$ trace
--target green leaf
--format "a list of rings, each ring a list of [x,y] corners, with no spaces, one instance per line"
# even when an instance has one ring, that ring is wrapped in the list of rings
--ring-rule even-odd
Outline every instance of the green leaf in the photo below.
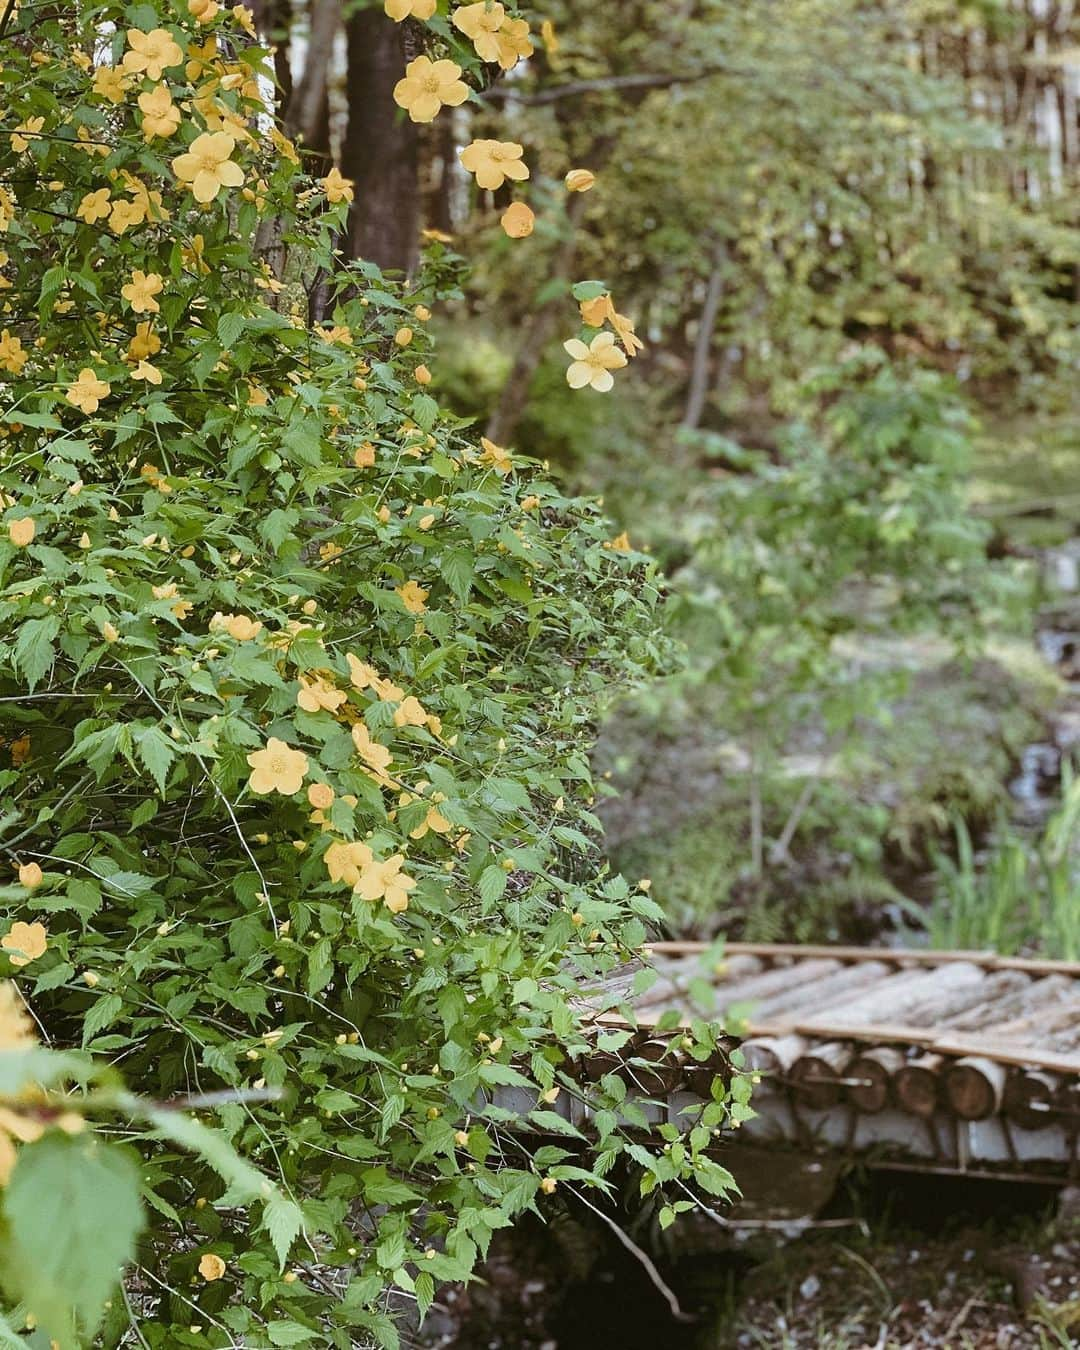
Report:
[[[268,1231],[279,1260],[279,1267],[283,1270],[293,1242],[303,1228],[303,1216],[299,1205],[276,1190],[266,1203],[263,1215],[263,1225]]]
[[[427,1271],[422,1271],[416,1276],[415,1285],[415,1293],[419,1318],[422,1323],[434,1299],[435,1285],[432,1277]]]
[[[132,1106],[153,1125],[159,1134],[201,1156],[228,1183],[230,1198],[242,1202],[261,1197],[268,1199],[273,1191],[271,1184],[258,1170],[242,1159],[224,1137],[193,1118],[178,1111],[171,1111],[133,1101]]]
[[[294,1321],[284,1320],[270,1323],[267,1328],[267,1336],[273,1346],[291,1346],[301,1344],[314,1339],[318,1333]]]
[[[227,351],[235,345],[247,322],[244,315],[235,311],[222,314],[217,323],[217,337],[222,347]]]
[[[475,569],[475,557],[467,549],[449,550],[442,558],[440,569],[444,578],[459,601],[463,603],[468,599],[472,586]]]
[[[85,1047],[97,1033],[112,1023],[123,1009],[123,1000],[119,994],[109,993],[99,998],[90,1009],[84,1020],[82,1042]]]
[[[33,1310],[40,1324],[64,1340],[74,1316],[92,1331],[100,1320],[106,1300],[135,1251],[135,1239],[143,1221],[138,1170],[126,1153],[90,1135],[74,1139],[52,1132],[33,1144],[23,1146],[4,1196],[3,1210],[8,1226],[5,1266],[23,1302]]]
[[[162,729],[156,725],[151,725],[133,729],[137,755],[154,779],[160,792],[164,795],[170,768],[176,757],[176,750],[174,744]]]
[[[487,908],[496,903],[502,896],[506,889],[508,875],[499,864],[490,864],[482,871],[479,882],[479,891],[482,902]]]
[[[21,624],[19,634],[15,644],[13,657],[15,667],[23,673],[31,693],[42,677],[51,669],[54,658],[53,641],[61,628],[59,616],[51,614],[41,618],[27,620]]]

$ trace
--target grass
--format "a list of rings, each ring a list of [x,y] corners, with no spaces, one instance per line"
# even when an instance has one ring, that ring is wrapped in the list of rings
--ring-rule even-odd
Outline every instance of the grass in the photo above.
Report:
[[[979,863],[966,825],[959,819],[955,825],[956,857],[937,856],[938,887],[932,905],[922,918],[932,946],[940,948],[989,949],[1008,955],[1028,951],[1054,959],[1080,960],[1080,780],[1066,769],[1060,804],[1049,818],[1039,838],[1031,841],[1008,829],[993,844],[986,859]]]

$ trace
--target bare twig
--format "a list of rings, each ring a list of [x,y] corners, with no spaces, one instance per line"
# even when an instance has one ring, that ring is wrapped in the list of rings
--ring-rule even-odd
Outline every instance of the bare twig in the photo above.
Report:
[[[651,1281],[667,1302],[673,1316],[677,1321],[689,1323],[695,1321],[694,1317],[682,1310],[675,1294],[664,1281],[658,1269],[646,1252],[636,1244],[632,1240],[618,1224],[598,1207],[594,1205],[579,1191],[574,1191],[575,1196],[588,1208],[600,1217],[612,1230],[618,1239],[640,1263]]]

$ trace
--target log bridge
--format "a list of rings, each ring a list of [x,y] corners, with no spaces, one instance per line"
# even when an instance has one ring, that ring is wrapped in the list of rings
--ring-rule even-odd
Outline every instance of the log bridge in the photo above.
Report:
[[[679,1111],[708,1094],[713,1075],[750,1072],[756,1080],[752,1104],[759,1114],[740,1129],[746,1142],[860,1156],[878,1166],[1063,1182],[1080,1176],[1080,963],[1000,957],[990,952],[947,952],[731,943],[718,962],[714,946],[668,942],[651,946],[651,961],[660,976],[646,992],[634,996],[634,969],[621,969],[586,995],[602,1046],[605,1031],[622,1030],[631,1035],[617,1055],[599,1048],[585,1070],[591,1078],[618,1071],[652,1123],[679,1119]],[[673,1055],[669,1009],[682,1020],[717,1017],[732,1030],[707,1065]],[[706,992],[716,1000],[712,1010],[702,1006]]]

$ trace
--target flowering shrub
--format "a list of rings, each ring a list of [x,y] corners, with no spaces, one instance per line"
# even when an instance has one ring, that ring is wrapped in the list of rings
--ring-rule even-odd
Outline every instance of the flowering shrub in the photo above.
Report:
[[[113,1059],[146,1100],[199,1093],[227,1138],[281,1187],[256,1199],[203,1163],[147,1142],[139,1175],[149,1218],[131,1288],[108,1309],[103,1336],[116,1344],[133,1322],[145,1346],[395,1343],[389,1288],[428,1308],[438,1281],[466,1278],[496,1230],[557,1186],[595,1186],[628,1149],[647,1188],[684,1176],[722,1193],[729,1179],[704,1151],[729,1109],[719,1089],[686,1141],[654,1154],[632,1140],[641,1117],[612,1076],[592,1090],[598,1151],[578,1156],[584,1137],[551,1108],[559,1094],[583,1095],[577,1070],[586,1041],[569,998],[582,981],[641,946],[654,903],[598,869],[587,747],[600,702],[663,654],[651,620],[657,593],[650,568],[587,502],[570,500],[503,448],[474,438],[427,395],[430,309],[454,282],[433,262],[408,292],[364,264],[343,272],[332,253],[353,193],[337,171],[312,184],[266,110],[270,71],[244,6],[104,0],[7,14],[0,135],[0,369],[0,737],[2,962],[53,1042]],[[96,1315],[70,1265],[66,1281],[22,1306],[63,1345],[92,1337]],[[461,99],[433,46],[436,88],[413,66],[398,96],[413,116]],[[304,291],[332,276],[330,318],[308,326]],[[701,1024],[679,1035],[687,1052],[707,1058],[712,1031]],[[581,359],[594,383],[613,361],[594,345]],[[124,1208],[87,1193],[103,1230]],[[29,1294],[16,1262],[1,1266],[13,1298]],[[491,1102],[497,1087],[519,1089],[518,1114]],[[428,17],[433,4],[391,4],[392,17]],[[18,1159],[5,1202],[25,1201]],[[519,1126],[563,1141],[531,1148]],[[497,52],[524,40],[513,19]]]

